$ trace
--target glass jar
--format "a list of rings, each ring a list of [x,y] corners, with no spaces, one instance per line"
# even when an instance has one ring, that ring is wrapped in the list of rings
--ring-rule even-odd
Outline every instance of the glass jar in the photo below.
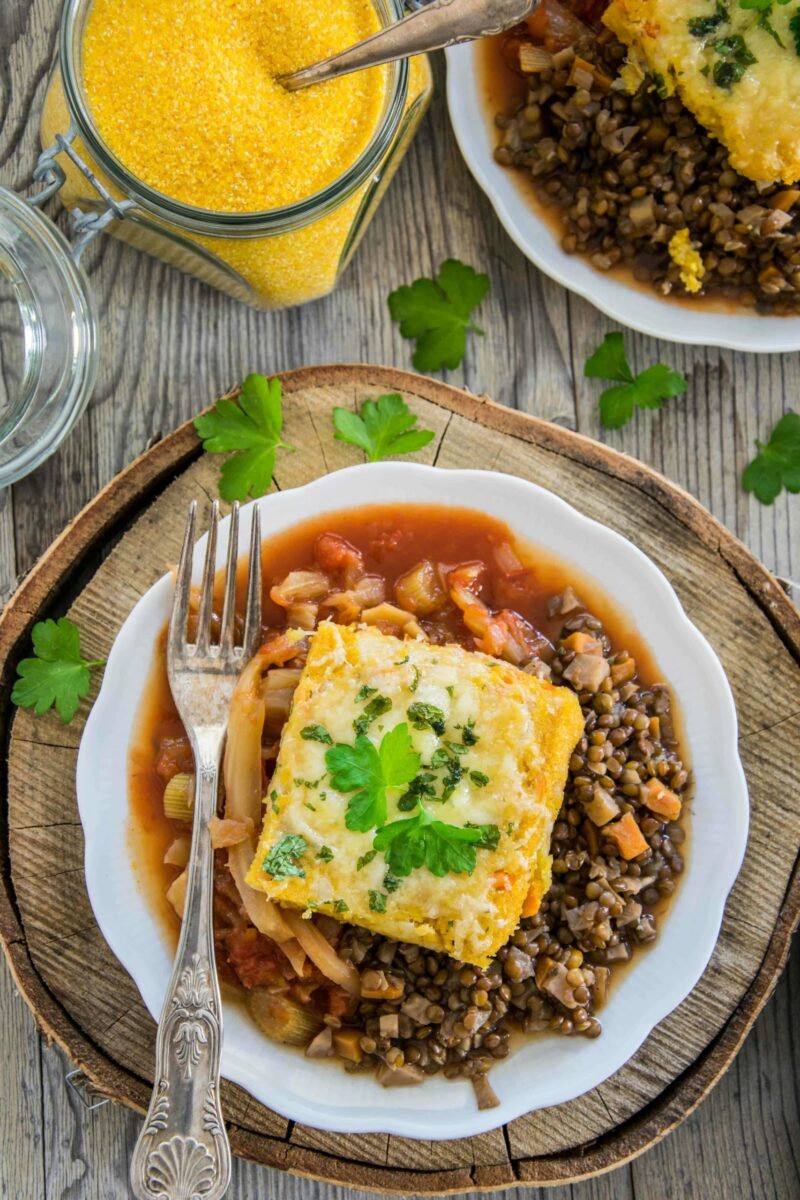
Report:
[[[0,187],[0,489],[30,473],[57,449],[81,414],[91,394],[97,370],[98,330],[90,291],[79,261],[83,247],[103,229],[180,268],[238,299],[260,308],[278,308],[318,298],[331,290],[350,259],[423,116],[433,91],[427,57],[389,65],[383,109],[371,139],[359,157],[341,176],[315,194],[283,208],[242,214],[213,212],[177,202],[145,185],[114,156],[94,126],[83,83],[81,43],[92,0],[66,0],[61,19],[58,58],[50,79],[41,120],[43,150],[32,176],[43,188],[28,200]],[[40,208],[55,193],[72,212],[74,240],[71,244]],[[404,16],[403,0],[372,0],[383,26]]]
[[[108,227],[113,234],[256,307],[272,309],[303,303],[324,296],[334,287],[359,242],[428,105],[433,88],[429,64],[425,57],[389,64],[383,110],[369,143],[356,161],[326,188],[296,203],[266,211],[241,213],[215,212],[179,202],[153,189],[126,169],[104,141],[93,121],[82,75],[82,45],[92,0],[66,0],[61,21],[58,61],[51,78],[42,113],[41,136],[46,156],[63,171],[61,199],[68,207],[108,214],[108,195],[117,203]],[[403,0],[372,0],[381,25],[389,25],[404,15]],[[98,181],[107,195],[97,193]],[[63,153],[68,143],[72,154]]]

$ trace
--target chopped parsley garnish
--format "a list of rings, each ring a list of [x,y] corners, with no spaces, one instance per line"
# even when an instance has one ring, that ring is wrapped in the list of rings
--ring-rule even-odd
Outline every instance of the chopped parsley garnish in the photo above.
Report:
[[[331,775],[331,785],[342,793],[357,793],[349,800],[345,819],[346,827],[351,830],[364,832],[385,822],[387,813],[387,790],[403,788],[413,780],[420,767],[420,756],[413,748],[407,724],[402,723],[384,735],[378,749],[364,734],[358,734],[354,746],[337,744],[326,752],[326,764]]]
[[[473,828],[479,831],[481,836],[480,841],[476,842],[476,847],[493,850],[497,849],[499,843],[500,831],[496,825],[491,824],[477,825],[467,822],[467,828]]]
[[[403,811],[413,811],[420,799],[424,797],[435,799],[435,775],[427,771],[422,771],[412,779],[406,792],[398,801],[398,810]]]
[[[386,892],[392,893],[397,890],[401,883],[401,880],[392,875],[391,872],[387,872],[383,881],[383,886]]]
[[[483,788],[489,783],[489,777],[480,771],[474,770],[471,771],[469,776],[471,781],[478,787]]]
[[[437,735],[443,735],[446,727],[445,717],[443,711],[435,705],[418,702],[414,702],[409,706],[408,715],[415,729],[421,730],[429,726]]]
[[[278,814],[280,810],[278,802],[278,795],[277,791],[273,789],[270,793],[271,805],[273,813]]]
[[[450,758],[448,762],[447,769],[444,779],[444,787],[442,795],[442,801],[445,802],[450,799],[462,777],[464,773],[464,769],[460,762],[455,758]]]
[[[334,853],[332,849],[326,845],[323,845],[318,852],[317,857],[319,859],[326,862],[330,862],[334,857]]]
[[[300,736],[305,740],[312,741],[316,741],[326,745],[333,745],[333,740],[329,732],[320,724],[315,723],[308,725],[301,730]]]
[[[474,732],[474,720],[472,719],[467,721],[462,730],[462,741],[465,746],[473,746],[477,743],[479,739],[478,735]]]
[[[367,704],[363,713],[353,721],[353,727],[357,735],[365,735],[371,723],[391,709],[393,703],[389,697],[379,695],[370,700]]]
[[[406,656],[400,660],[398,660],[393,664],[397,666],[404,665],[410,661],[410,655],[406,654]]]
[[[377,913],[386,913],[386,895],[378,891],[369,890],[369,906],[371,911]]]
[[[446,741],[445,744],[448,749],[453,753],[459,756],[466,754],[469,750],[468,746],[450,741]]]
[[[359,871],[372,862],[377,855],[377,851],[373,849],[358,858],[356,866],[357,871]]]
[[[800,10],[789,20],[789,28],[792,34],[794,40],[796,53],[800,56]]]
[[[414,678],[409,686],[409,690],[413,693],[417,692],[420,680],[420,669],[415,665],[413,666]]]
[[[756,58],[748,48],[742,34],[732,34],[714,40],[710,44],[721,60],[714,64],[712,75],[718,86],[728,89],[742,78],[748,66],[757,62]]]
[[[302,857],[307,848],[306,840],[302,835],[294,834],[286,834],[272,847],[263,861],[263,870],[272,875],[274,879],[278,880],[293,876],[305,878],[305,871],[297,865],[296,860]]]
[[[334,912],[340,913],[349,912],[349,907],[344,900],[336,898],[333,902],[333,906]]]
[[[355,702],[360,703],[368,699],[376,693],[378,690],[363,683],[355,697]]]
[[[716,30],[722,23],[728,19],[728,15],[727,11],[721,4],[717,4],[715,13],[704,17],[697,17],[689,19],[688,24],[688,28],[691,35],[698,38],[703,38]]]
[[[376,849],[383,851],[391,874],[396,877],[407,877],[413,870],[425,866],[435,877],[443,877],[449,873],[473,874],[476,864],[476,847],[483,848],[492,840],[496,826],[459,827],[434,819],[421,807],[419,812],[412,817],[391,822],[377,832],[374,843]]]

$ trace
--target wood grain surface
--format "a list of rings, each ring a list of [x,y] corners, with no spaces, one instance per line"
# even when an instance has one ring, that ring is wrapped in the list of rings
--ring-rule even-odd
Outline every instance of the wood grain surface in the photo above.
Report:
[[[344,361],[409,363],[409,349],[387,317],[386,293],[453,254],[489,273],[493,289],[481,315],[486,337],[473,339],[464,368],[448,374],[450,381],[609,442],[659,469],[693,493],[779,575],[800,575],[797,498],[782,497],[768,510],[742,492],[738,478],[754,444],[796,400],[800,378],[797,355],[765,358],[714,350],[689,350],[629,334],[626,339],[637,368],[660,359],[686,372],[690,391],[659,414],[641,414],[632,427],[613,435],[601,432],[596,415],[597,388],[582,378],[582,362],[611,326],[604,317],[539,274],[512,246],[462,164],[447,124],[440,75],[437,100],[338,292],[322,302],[280,314],[254,313],[112,240],[90,250],[87,260],[102,320],[102,364],[94,398],[80,426],[50,464],[0,498],[0,586],[6,594],[85,502],[126,462],[249,370],[277,371],[305,363]],[[554,1200],[749,1196],[782,1199],[799,1193],[797,1077],[800,971],[796,958],[726,1078],[697,1112],[645,1157],[605,1178],[546,1193]],[[139,1118],[113,1104],[89,1113],[65,1083],[60,1051],[41,1043],[4,967],[0,1006],[0,1195],[28,1200],[127,1196],[127,1164]],[[36,125],[57,28],[57,0],[4,0],[0,8],[0,184],[25,189],[37,152]],[[308,1184],[240,1162],[231,1195],[296,1197],[302,1189],[324,1200],[338,1200],[341,1188]],[[747,630],[741,630],[741,653],[748,651]]]

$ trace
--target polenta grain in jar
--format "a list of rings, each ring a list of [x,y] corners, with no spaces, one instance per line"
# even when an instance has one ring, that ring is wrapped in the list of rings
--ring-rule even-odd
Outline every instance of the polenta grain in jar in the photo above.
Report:
[[[431,91],[430,68],[424,58],[359,72],[293,94],[282,89],[275,77],[342,49],[403,15],[401,0],[191,0],[67,0],[62,21],[59,64],[45,101],[41,139],[46,146],[73,121],[77,129],[76,149],[113,196],[134,202],[111,232],[258,307],[277,308],[316,299],[330,291],[350,258],[424,113]],[[68,205],[97,206],[97,197],[78,168],[66,160],[62,197]]]

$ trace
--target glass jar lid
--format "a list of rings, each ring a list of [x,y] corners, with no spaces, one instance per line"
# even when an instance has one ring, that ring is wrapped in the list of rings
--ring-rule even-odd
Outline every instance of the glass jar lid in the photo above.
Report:
[[[94,310],[85,274],[73,257],[73,248],[53,222],[33,204],[0,186],[0,487],[5,487],[32,471],[57,449],[83,411],[93,389],[97,367],[97,331]]]

